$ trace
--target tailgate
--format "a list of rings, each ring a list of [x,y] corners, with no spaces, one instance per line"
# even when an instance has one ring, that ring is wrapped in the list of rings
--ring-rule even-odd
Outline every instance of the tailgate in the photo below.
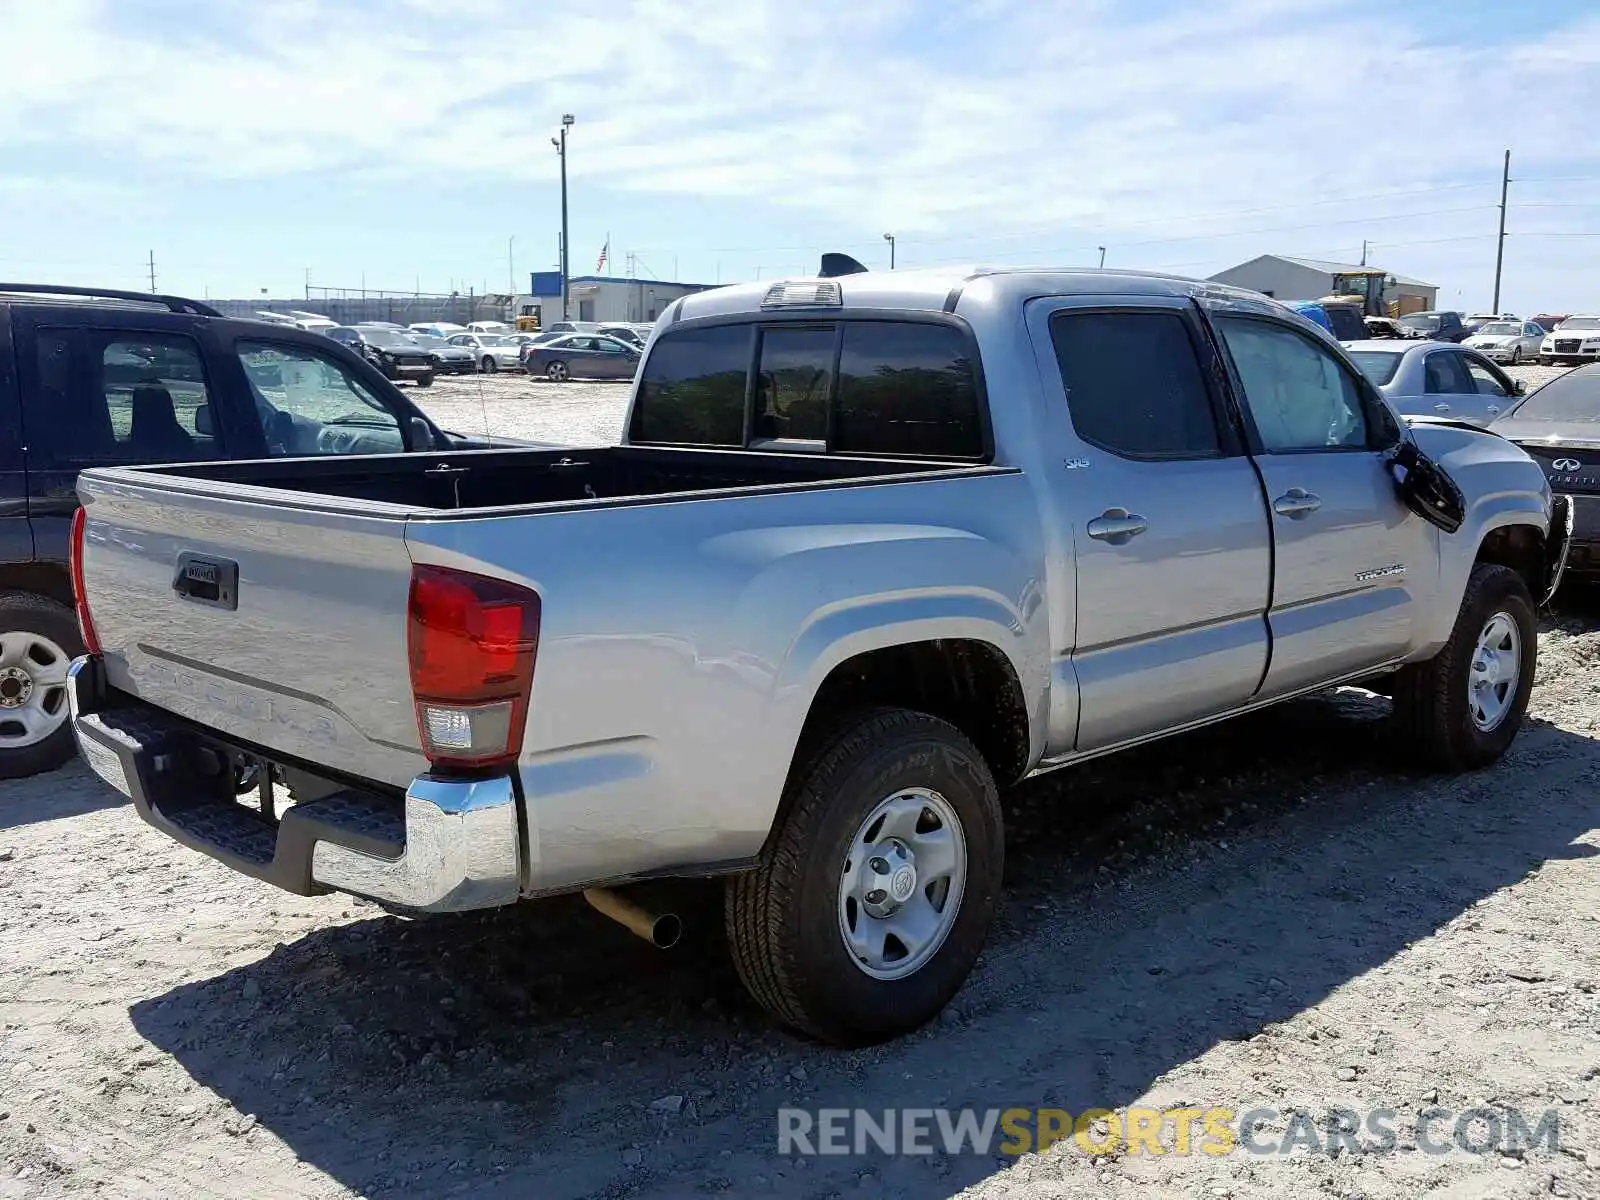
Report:
[[[78,488],[85,505],[84,586],[111,686],[241,740],[366,778],[405,787],[427,764],[420,751],[410,686],[405,626],[411,563],[404,541],[406,514],[389,506],[295,495],[205,495],[157,474],[109,470],[81,475]]]

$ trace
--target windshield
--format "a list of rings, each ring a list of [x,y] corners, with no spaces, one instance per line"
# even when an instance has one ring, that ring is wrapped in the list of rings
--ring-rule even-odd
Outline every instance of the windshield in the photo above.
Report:
[[[517,344],[504,336],[489,334],[479,334],[478,339],[480,344],[485,347],[498,347]]]
[[[1349,351],[1351,358],[1357,366],[1373,383],[1381,386],[1388,383],[1394,378],[1403,357],[1403,353],[1374,350]]]
[[[1535,391],[1507,414],[1507,419],[1535,421],[1600,423],[1600,372],[1589,370],[1577,370],[1558,377]]]
[[[372,345],[387,348],[413,348],[416,344],[410,336],[399,333],[398,331],[380,328],[365,328],[360,331],[363,340]]]
[[[1402,324],[1410,328],[1424,332],[1433,332],[1438,330],[1441,324],[1440,319],[1437,315],[1425,314],[1413,314],[1399,318]]]
[[[1575,317],[1565,321],[1557,328],[1562,332],[1578,330],[1600,330],[1600,317]]]
[[[1521,328],[1519,324],[1511,322],[1488,322],[1479,331],[1479,335],[1499,335],[1520,336]]]
[[[442,348],[448,345],[443,338],[428,334],[414,332],[408,335],[413,342],[426,348],[433,349]]]

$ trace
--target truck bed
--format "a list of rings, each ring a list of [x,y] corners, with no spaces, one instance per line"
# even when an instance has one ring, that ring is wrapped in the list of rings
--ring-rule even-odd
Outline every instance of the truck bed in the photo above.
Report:
[[[748,489],[804,488],[849,481],[882,482],[887,475],[919,476],[974,469],[972,464],[785,453],[620,446],[584,448],[490,450],[189,463],[120,469],[127,474],[158,474],[163,487],[221,497],[262,489],[285,493],[274,500],[281,505],[326,507],[329,496],[361,502],[351,508],[436,512],[579,505],[584,507]]]
[[[561,691],[560,710],[575,719],[597,703],[613,710],[671,630],[722,641],[743,604],[766,631],[775,598],[758,598],[775,562],[799,571],[780,591],[784,603],[817,593],[804,565],[825,551],[859,560],[839,576],[849,592],[870,564],[888,563],[885,547],[969,545],[972,522],[992,526],[1019,473],[1011,467],[761,452],[607,447],[514,449],[95,468],[81,474],[85,590],[103,648],[109,686],[239,740],[292,758],[325,763],[347,776],[402,788],[428,765],[420,751],[408,658],[408,596],[415,564],[428,563],[511,581],[543,596],[540,679]],[[594,648],[639,643],[619,677],[593,687],[560,679],[563,639]],[[790,639],[805,621],[799,614],[771,626]],[[766,670],[786,654],[782,642],[761,648]],[[579,668],[595,684],[610,669]]]

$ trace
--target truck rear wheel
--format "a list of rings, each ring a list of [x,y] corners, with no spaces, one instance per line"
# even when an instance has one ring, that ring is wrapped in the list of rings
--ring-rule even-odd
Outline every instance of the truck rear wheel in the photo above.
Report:
[[[820,1040],[846,1045],[873,1044],[915,1029],[936,1015],[958,991],[979,955],[998,905],[1003,865],[1003,822],[994,778],[978,750],[953,725],[927,714],[900,709],[864,710],[803,751],[790,775],[785,815],[757,869],[729,879],[726,926],[735,965],[750,992],[780,1020]]]
[[[1449,771],[1463,771],[1490,765],[1503,755],[1521,727],[1533,684],[1537,649],[1537,632],[1533,601],[1521,576],[1506,566],[1479,562],[1471,571],[1452,635],[1433,660],[1404,667],[1396,676],[1394,694],[1395,720],[1408,751],[1428,766]]]
[[[72,659],[84,652],[75,616],[70,608],[54,600],[32,593],[0,592],[0,779],[22,778],[58,768],[72,758],[76,752],[66,694],[66,673]]]

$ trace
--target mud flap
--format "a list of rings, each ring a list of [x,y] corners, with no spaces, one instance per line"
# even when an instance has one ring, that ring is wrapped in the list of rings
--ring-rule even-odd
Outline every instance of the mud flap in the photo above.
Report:
[[[1545,586],[1538,602],[1541,607],[1550,604],[1561,582],[1567,563],[1575,521],[1575,504],[1570,496],[1556,493],[1552,498],[1552,507],[1549,531],[1545,543]]]

